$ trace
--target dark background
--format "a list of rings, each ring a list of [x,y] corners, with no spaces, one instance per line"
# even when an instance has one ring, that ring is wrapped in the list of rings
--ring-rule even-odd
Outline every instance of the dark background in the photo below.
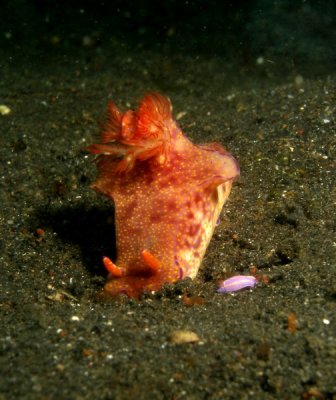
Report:
[[[0,43],[10,51],[18,51],[23,58],[26,52],[36,51],[39,57],[56,51],[68,56],[84,47],[88,47],[108,49],[117,47],[116,51],[130,51],[138,49],[154,49],[164,54],[181,53],[196,56],[202,54],[214,55],[231,60],[237,60],[244,65],[255,62],[256,58],[261,56],[274,62],[280,61],[292,66],[305,66],[317,72],[335,66],[335,2],[331,0],[319,1],[270,1],[264,0],[227,2],[211,1],[165,1],[161,2],[143,1],[112,1],[108,2],[92,1],[39,1],[10,0],[0,3],[1,32]]]

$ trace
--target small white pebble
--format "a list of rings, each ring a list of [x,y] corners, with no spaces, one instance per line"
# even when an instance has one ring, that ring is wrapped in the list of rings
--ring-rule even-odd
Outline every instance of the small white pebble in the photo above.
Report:
[[[232,100],[236,97],[236,93],[235,95],[234,93],[229,95],[226,97],[226,100],[231,101]]]
[[[323,319],[323,323],[326,325],[329,325],[330,324],[330,320],[326,319]]]
[[[3,104],[1,105],[0,106],[0,114],[3,116],[10,114],[11,110],[9,107]]]
[[[304,82],[304,78],[300,75],[298,75],[296,76],[294,81],[296,86],[301,86]]]
[[[330,123],[330,119],[325,118],[322,120],[324,124],[326,124]]]
[[[177,112],[176,119],[177,120],[179,120],[184,117],[187,113],[186,111],[182,111],[178,113]]]
[[[86,47],[89,47],[93,45],[94,43],[94,41],[89,35],[85,35],[82,39],[82,45]]]
[[[74,316],[71,317],[71,321],[79,321],[80,320],[79,317],[74,315]]]

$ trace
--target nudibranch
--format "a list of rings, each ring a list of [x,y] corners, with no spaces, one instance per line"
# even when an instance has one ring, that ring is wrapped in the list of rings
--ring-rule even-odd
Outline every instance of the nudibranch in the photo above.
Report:
[[[172,283],[187,277],[194,279],[211,238],[222,208],[229,195],[233,181],[239,174],[238,162],[220,145],[215,143],[196,145],[186,138],[172,116],[172,108],[169,98],[157,93],[149,93],[141,100],[137,109],[121,112],[112,101],[108,105],[108,113],[101,137],[100,143],[89,145],[88,151],[97,155],[98,178],[92,187],[114,201],[115,213],[117,258],[114,262],[106,256],[102,261],[109,274],[104,289],[106,293],[115,296],[123,293],[132,298],[139,298],[143,292],[157,291],[166,283]]]

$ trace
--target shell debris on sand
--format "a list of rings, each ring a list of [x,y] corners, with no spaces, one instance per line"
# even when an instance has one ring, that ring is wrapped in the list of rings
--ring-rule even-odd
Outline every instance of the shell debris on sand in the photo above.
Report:
[[[176,331],[172,331],[169,337],[169,342],[174,344],[195,343],[200,341],[200,339],[198,335],[194,332],[189,330],[174,330]]]

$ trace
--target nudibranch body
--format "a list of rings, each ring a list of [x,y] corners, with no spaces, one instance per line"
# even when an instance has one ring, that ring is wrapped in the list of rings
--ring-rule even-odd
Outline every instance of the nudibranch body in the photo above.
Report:
[[[146,94],[137,110],[121,113],[111,101],[108,107],[108,118],[101,137],[101,143],[91,145],[88,149],[91,153],[98,154],[97,163],[99,174],[97,181],[93,184],[93,188],[112,199],[115,205],[117,256],[115,263],[105,256],[104,264],[109,273],[108,279],[105,285],[105,292],[114,296],[123,293],[136,299],[144,292],[157,291],[166,283],[189,277],[195,277],[214,230],[218,217],[231,189],[232,182],[239,174],[239,168],[235,159],[219,144],[195,145],[185,137],[177,124],[173,119],[171,105],[168,98],[157,93]]]

